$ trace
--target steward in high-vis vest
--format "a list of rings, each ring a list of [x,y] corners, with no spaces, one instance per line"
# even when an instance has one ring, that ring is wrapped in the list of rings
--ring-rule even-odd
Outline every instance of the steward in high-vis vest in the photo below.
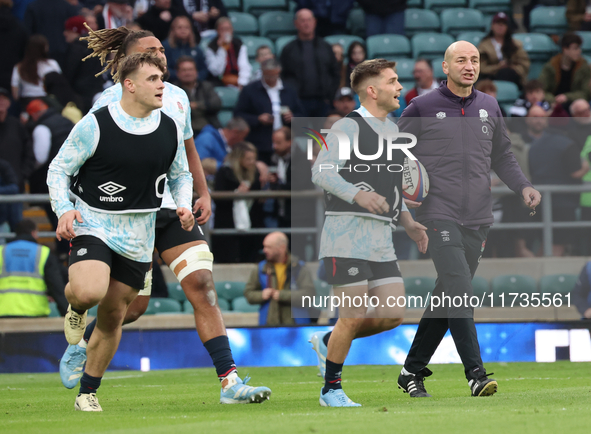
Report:
[[[64,284],[57,261],[51,254],[48,247],[39,245],[31,233],[36,231],[35,224],[29,220],[22,220],[17,227],[17,239],[4,246],[0,246],[0,317],[42,317],[50,315],[50,308],[47,295],[51,295],[55,300],[62,316],[66,313],[67,305],[64,294]]]

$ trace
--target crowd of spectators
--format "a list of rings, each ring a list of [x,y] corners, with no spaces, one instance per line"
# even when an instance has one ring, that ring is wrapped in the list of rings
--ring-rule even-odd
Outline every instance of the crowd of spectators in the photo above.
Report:
[[[220,191],[291,190],[291,162],[299,149],[290,142],[292,117],[328,117],[332,123],[360,105],[350,86],[350,74],[355,66],[368,58],[367,37],[384,34],[405,35],[405,11],[411,7],[406,0],[375,1],[371,0],[299,0],[285,3],[285,10],[293,11],[293,38],[280,50],[270,43],[250,48],[222,0],[0,0],[0,36],[9,42],[0,48],[3,61],[0,67],[0,184],[2,194],[46,192],[43,180],[47,166],[74,123],[87,113],[97,96],[113,82],[96,57],[86,58],[91,53],[83,39],[90,30],[122,26],[150,31],[163,42],[169,70],[168,80],[183,89],[189,98],[196,145],[211,189]],[[518,28],[511,10],[488,15],[487,31],[477,44],[481,54],[481,79],[476,88],[497,97],[499,82],[515,83],[520,95],[513,104],[502,104],[516,155],[521,155],[520,162],[534,184],[576,185],[591,179],[588,170],[591,128],[591,113],[589,109],[591,72],[587,58],[582,55],[583,39],[576,33],[552,35],[560,48],[533,77],[527,46],[515,37]],[[291,213],[302,211],[285,198],[262,201],[217,201],[212,226],[219,229],[279,228],[291,225]],[[414,59],[411,82],[407,77],[401,105],[440,86],[441,66],[430,57]],[[250,247],[262,243],[262,236],[220,236],[212,244],[217,262],[255,261],[261,250]],[[564,6],[570,31],[591,30],[591,15],[584,0],[569,1],[533,0],[525,11],[523,25],[529,27],[529,11],[539,6]],[[589,194],[554,195],[553,216],[557,222],[591,218]],[[496,256],[528,256],[540,254],[538,235],[531,231],[514,242],[498,242],[499,248],[488,249]],[[541,209],[532,220],[516,198],[507,196],[498,200],[499,222],[540,221]],[[555,255],[590,252],[577,249],[578,240],[570,228],[555,232]],[[351,18],[362,9],[365,16],[365,38],[336,41],[325,37],[351,34]],[[0,219],[14,228],[22,216],[22,205],[0,205]],[[55,226],[56,216],[46,207],[48,218]],[[493,231],[490,236],[502,240],[503,231]],[[305,182],[300,188],[314,188]],[[401,248],[400,257],[409,256]],[[227,95],[235,97],[229,104]]]

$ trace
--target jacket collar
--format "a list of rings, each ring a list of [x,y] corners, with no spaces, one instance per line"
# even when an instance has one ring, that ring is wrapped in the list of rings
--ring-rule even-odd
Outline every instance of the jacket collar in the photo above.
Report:
[[[466,97],[461,97],[454,94],[447,86],[447,80],[443,80],[440,85],[438,89],[439,92],[449,99],[459,102],[460,102],[463,98],[464,102],[470,101],[476,97],[476,92],[473,86],[472,91],[470,95]]]

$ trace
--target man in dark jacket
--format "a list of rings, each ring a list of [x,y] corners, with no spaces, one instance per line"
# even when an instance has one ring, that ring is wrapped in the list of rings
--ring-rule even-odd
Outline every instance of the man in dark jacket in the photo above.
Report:
[[[284,83],[295,87],[301,100],[306,116],[315,117],[321,117],[326,116],[330,102],[336,93],[340,80],[340,71],[331,46],[321,38],[315,35],[316,21],[310,9],[301,9],[296,13],[294,21],[298,34],[296,39],[285,46],[281,54],[282,73],[281,77]]]
[[[244,118],[250,127],[250,132],[246,139],[257,147],[259,160],[269,164],[273,153],[272,144],[272,132],[286,125],[290,126],[292,117],[303,115],[296,92],[290,85],[284,84],[280,78],[281,66],[276,59],[268,59],[261,64],[262,79],[246,85],[240,94],[234,110],[234,116]]]
[[[5,41],[10,41],[10,43],[5,43],[0,46],[0,57],[3,61],[0,65],[0,88],[10,89],[10,85],[13,68],[17,63],[21,61],[23,56],[28,37],[26,30],[23,25],[16,17],[11,14],[12,0],[0,0],[0,40]]]
[[[423,316],[398,381],[398,385],[412,397],[429,397],[422,380],[433,373],[426,367],[449,328],[465,369],[465,373],[473,396],[489,396],[497,391],[497,382],[488,377],[481,358],[471,303],[463,302],[459,307],[441,302],[438,309],[434,297],[461,297],[470,300],[473,294],[471,282],[483,251],[490,226],[493,222],[490,186],[490,169],[494,170],[501,180],[533,209],[539,204],[541,197],[524,175],[510,150],[510,143],[497,100],[472,88],[479,75],[480,56],[477,48],[467,41],[453,43],[446,51],[443,68],[448,78],[438,89],[413,99],[403,113],[398,125],[401,131],[417,136],[417,144],[411,151],[425,167],[430,179],[429,195],[417,210],[416,220],[426,225],[429,239],[429,251],[438,273],[437,283],[432,299]]]
[[[405,10],[407,6],[407,0],[358,0],[359,4],[365,13],[366,33],[366,38],[378,34],[397,34],[404,35],[404,20]]]
[[[137,21],[143,29],[148,30],[153,32],[155,37],[161,40],[165,40],[168,36],[171,24],[173,19],[181,14],[171,7],[171,0],[155,0],[154,3]]]
[[[318,36],[324,37],[332,35],[345,34],[349,33],[346,26],[349,13],[353,6],[355,0],[341,0],[337,1],[331,0],[295,0],[298,5],[298,9],[307,8],[311,10],[318,21]]]

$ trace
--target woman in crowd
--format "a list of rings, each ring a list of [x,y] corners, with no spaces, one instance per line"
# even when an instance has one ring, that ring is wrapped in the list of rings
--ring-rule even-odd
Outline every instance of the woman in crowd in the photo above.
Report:
[[[481,42],[478,47],[481,56],[480,61],[480,78],[485,79],[511,81],[518,85],[520,89],[527,80],[530,64],[529,58],[520,41],[513,39],[512,35],[513,33],[508,24],[508,17],[504,12],[499,12],[493,18],[490,32]]]
[[[170,73],[170,81],[173,82],[177,79],[176,74],[175,67],[178,60],[181,56],[189,56],[193,58],[197,66],[199,77],[202,81],[206,80],[209,74],[206,64],[204,52],[199,46],[189,18],[185,16],[178,16],[172,21],[170,33],[167,40],[163,41],[163,45],[167,59],[168,69]]]
[[[345,66],[345,72],[344,74],[345,82],[344,86],[351,87],[351,82],[350,77],[351,73],[356,66],[367,59],[366,49],[364,44],[358,41],[355,41],[349,45],[347,57],[348,62]]]
[[[235,145],[222,166],[215,175],[214,191],[232,191],[238,193],[261,190],[260,175],[256,167],[257,151],[253,144],[246,142],[242,142]],[[230,228],[247,230],[254,227],[262,227],[262,204],[258,201],[240,199],[238,200],[222,200],[216,201],[215,218],[215,229]],[[216,262],[228,263],[243,262],[255,262],[257,251],[252,248],[260,237],[243,235],[241,236],[221,236],[216,242],[212,243]]]
[[[62,72],[60,67],[56,61],[48,57],[49,47],[49,43],[45,36],[41,35],[32,35],[25,50],[23,60],[14,67],[11,80],[12,92],[14,100],[19,100],[23,111],[31,100],[45,97],[46,93],[44,89],[43,80],[46,74],[53,71],[60,73]]]

